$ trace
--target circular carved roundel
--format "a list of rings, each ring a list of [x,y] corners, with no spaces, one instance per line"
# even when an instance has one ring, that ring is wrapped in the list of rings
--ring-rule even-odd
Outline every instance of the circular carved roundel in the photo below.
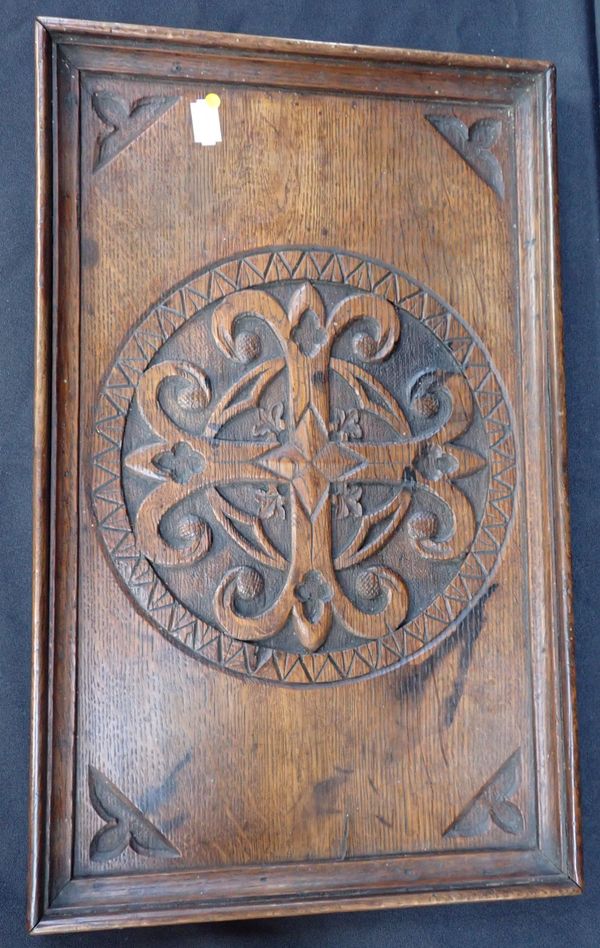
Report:
[[[123,343],[100,394],[94,434],[93,499],[100,530],[114,566],[139,607],[169,640],[198,658],[242,675],[293,685],[324,684],[366,676],[424,657],[459,624],[487,584],[500,554],[512,512],[515,483],[515,446],[509,406],[486,350],[461,317],[425,287],[395,269],[355,254],[318,249],[289,248],[244,254],[201,271],[151,309]]]

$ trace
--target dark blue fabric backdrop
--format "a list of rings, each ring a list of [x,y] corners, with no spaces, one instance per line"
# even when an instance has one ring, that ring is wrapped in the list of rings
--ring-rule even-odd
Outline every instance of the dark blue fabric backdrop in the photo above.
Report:
[[[0,394],[0,592],[0,947],[18,948],[29,941],[24,932],[29,699],[30,521],[33,313],[33,189],[34,185],[32,21],[35,14],[113,20],[328,40],[550,59],[558,66],[559,166],[575,600],[587,890],[580,898],[496,903],[136,931],[45,938],[46,946],[209,946],[379,946],[406,944],[414,948],[492,946],[600,946],[600,909],[598,708],[600,500],[600,349],[597,86],[593,0],[345,0],[233,0],[229,2],[186,2],[75,0],[56,3],[6,0],[0,5],[1,29],[0,278],[1,345]]]

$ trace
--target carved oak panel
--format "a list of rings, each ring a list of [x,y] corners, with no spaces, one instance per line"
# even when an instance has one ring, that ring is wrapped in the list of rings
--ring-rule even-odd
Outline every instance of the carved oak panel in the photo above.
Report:
[[[422,904],[431,902],[576,893],[581,887],[572,692],[567,515],[552,152],[553,72],[546,64],[51,20],[37,26],[38,202],[33,716],[29,925],[36,932]],[[191,120],[218,106],[220,139],[210,146]]]

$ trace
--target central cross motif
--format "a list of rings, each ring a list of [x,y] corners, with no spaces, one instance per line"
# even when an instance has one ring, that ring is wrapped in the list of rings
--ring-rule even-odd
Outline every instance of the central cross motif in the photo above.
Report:
[[[361,458],[349,449],[329,440],[329,436],[322,419],[309,407],[305,411],[294,432],[290,442],[268,452],[260,460],[261,465],[291,484],[308,517],[313,520],[328,496],[330,484],[343,479],[364,464]]]
[[[266,289],[239,290],[222,299],[212,310],[211,334],[223,358],[246,368],[224,394],[215,400],[208,373],[191,363],[162,361],[148,367],[136,391],[137,407],[159,441],[130,451],[123,463],[156,483],[140,504],[132,525],[139,544],[150,562],[167,567],[197,562],[209,554],[217,527],[247,558],[246,564],[226,570],[215,591],[214,613],[226,634],[248,642],[274,637],[291,622],[302,647],[313,652],[326,641],[334,618],[353,635],[369,639],[379,638],[402,624],[408,609],[408,594],[400,569],[377,562],[377,555],[405,521],[413,549],[424,558],[451,559],[464,555],[475,535],[476,521],[470,501],[454,482],[481,469],[486,462],[475,451],[455,443],[473,421],[472,393],[462,373],[423,372],[408,394],[415,409],[431,420],[428,437],[413,435],[405,414],[391,393],[362,365],[385,361],[399,343],[401,325],[397,309],[385,298],[357,291],[328,308],[317,288],[309,282],[295,284],[287,305]],[[259,513],[249,513],[227,499],[227,489],[242,484],[254,484],[262,499]],[[291,555],[287,558],[270,537],[263,520],[276,515],[289,518]],[[356,408],[334,414],[330,405],[333,375],[350,389]],[[259,418],[250,440],[227,440],[226,426],[250,413]],[[364,485],[386,485],[389,499],[364,514],[360,501]],[[344,548],[333,554],[333,516],[356,520]],[[435,497],[444,517],[411,510],[416,488]],[[200,491],[211,508],[211,522],[185,510],[184,499]],[[265,608],[265,578],[263,566],[285,577],[275,600]],[[373,416],[388,434],[384,440],[362,439],[361,417]],[[332,357],[333,343],[349,334],[352,358]],[[285,378],[285,401],[273,404],[268,399],[270,384]],[[265,342],[275,336],[281,356],[262,358]],[[342,570],[348,570],[354,593],[338,580]],[[289,497],[287,509],[279,492],[286,484]]]

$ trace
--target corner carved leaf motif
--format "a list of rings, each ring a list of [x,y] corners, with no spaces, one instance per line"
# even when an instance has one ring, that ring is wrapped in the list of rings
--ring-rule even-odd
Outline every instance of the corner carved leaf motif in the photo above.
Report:
[[[282,402],[278,402],[269,409],[261,407],[257,407],[258,423],[253,426],[252,435],[257,438],[267,436],[277,438],[278,432],[285,430],[284,413],[284,406]]]
[[[444,832],[443,836],[460,837],[480,836],[489,830],[493,823],[507,834],[516,835],[524,830],[524,819],[519,807],[510,799],[519,788],[521,777],[521,752],[518,748],[485,784]]]
[[[335,413],[334,418],[331,424],[331,430],[336,440],[345,441],[362,438],[362,429],[360,423],[360,415],[358,409],[353,409],[346,411],[342,409],[338,409]]]
[[[426,115],[429,122],[492,190],[497,194],[500,199],[504,199],[504,182],[501,164],[491,150],[498,140],[502,129],[501,120],[488,118],[477,120],[469,126],[456,117],[447,115]]]
[[[106,823],[94,836],[90,844],[90,860],[95,861],[107,861],[116,859],[128,846],[139,855],[166,858],[178,858],[182,854],[115,785],[97,769],[90,765],[88,773],[90,800],[95,811]]]
[[[337,493],[333,495],[334,507],[337,518],[343,519],[350,517],[360,518],[363,514],[363,510],[360,502],[362,495],[362,488],[355,485],[348,485],[343,482]]]
[[[255,497],[258,507],[258,517],[261,519],[272,519],[270,518],[286,520],[286,513],[284,499],[275,485],[268,485],[268,488],[261,488],[256,491]]]
[[[93,168],[94,172],[105,166],[131,142],[178,100],[179,96],[161,96],[137,98],[130,104],[122,96],[106,91],[100,90],[92,93],[92,106],[97,116],[107,128],[100,133],[97,140]]]

